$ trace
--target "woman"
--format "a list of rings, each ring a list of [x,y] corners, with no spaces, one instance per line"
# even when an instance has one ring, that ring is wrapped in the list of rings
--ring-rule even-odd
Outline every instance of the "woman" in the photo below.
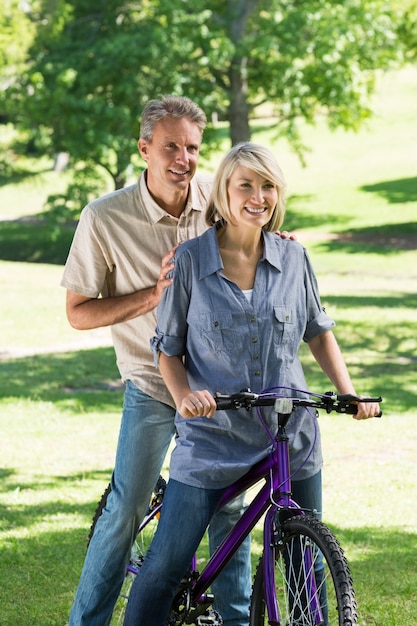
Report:
[[[126,626],[164,626],[175,591],[201,539],[225,487],[247,472],[251,466],[266,455],[271,443],[252,411],[216,411],[215,392],[232,393],[246,387],[256,392],[278,385],[307,389],[297,351],[302,340],[306,341],[318,363],[340,393],[356,393],[332,330],[334,323],[321,306],[315,276],[306,252],[297,242],[279,239],[274,233],[282,225],[285,209],[285,182],[280,168],[270,151],[252,142],[236,145],[226,156],[217,173],[206,217],[211,228],[201,236],[184,244],[177,250],[172,283],[166,290],[158,309],[158,325],[152,345],[161,373],[177,407],[176,426],[178,434],[170,465],[170,476],[157,533],[133,587],[125,619]],[[297,419],[292,419],[288,426],[291,443],[292,470],[298,470],[294,486],[295,498],[311,508],[321,511],[321,444],[310,418],[301,410]],[[375,416],[379,411],[378,404],[359,403],[357,419]],[[264,415],[272,429],[274,417],[272,409]]]

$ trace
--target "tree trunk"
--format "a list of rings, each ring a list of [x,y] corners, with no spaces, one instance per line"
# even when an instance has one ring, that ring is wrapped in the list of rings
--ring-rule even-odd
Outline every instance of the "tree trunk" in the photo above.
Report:
[[[115,187],[115,191],[124,187],[126,183],[126,173],[124,172],[117,172],[113,177]]]
[[[249,106],[247,100],[247,96],[248,90],[246,74],[246,58],[235,59],[232,65],[229,73],[230,81],[230,104],[228,114],[229,114],[230,132],[232,146],[241,141],[249,141],[251,134],[249,122]]]
[[[230,101],[229,112],[230,134],[232,145],[238,142],[250,140],[250,134],[249,118],[250,108],[247,99],[248,95],[247,72],[247,58],[244,52],[239,52],[242,48],[242,43],[245,37],[245,33],[248,19],[258,5],[260,0],[227,0],[227,10],[229,18],[229,37],[235,49],[235,54],[229,71],[230,89]]]

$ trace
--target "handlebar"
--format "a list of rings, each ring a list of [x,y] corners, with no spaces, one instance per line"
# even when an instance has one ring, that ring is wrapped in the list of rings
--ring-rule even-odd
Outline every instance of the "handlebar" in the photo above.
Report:
[[[236,393],[228,395],[222,394],[216,394],[215,398],[218,409],[235,409],[244,408],[249,409],[256,406],[274,406],[277,413],[290,414],[298,407],[308,407],[320,410],[324,410],[328,413],[335,412],[340,413],[344,413],[353,415],[357,413],[357,402],[375,402],[379,403],[383,401],[383,397],[361,397],[350,394],[336,394],[332,392],[327,392],[324,394],[316,394],[310,393],[310,397],[306,398],[290,397],[283,397],[277,393],[268,392],[257,394],[247,389]],[[375,417],[382,417],[382,411],[377,416]]]

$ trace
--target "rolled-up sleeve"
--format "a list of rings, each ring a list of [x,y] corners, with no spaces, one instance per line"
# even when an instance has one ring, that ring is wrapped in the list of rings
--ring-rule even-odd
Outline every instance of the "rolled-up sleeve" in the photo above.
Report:
[[[308,342],[317,336],[335,327],[335,323],[326,313],[323,309],[322,309],[316,318],[308,322],[304,336],[304,341]]]
[[[179,337],[171,336],[163,333],[157,325],[155,336],[151,338],[150,343],[154,358],[155,367],[159,366],[158,365],[159,353],[162,352],[168,356],[182,356],[184,353],[184,339]]]
[[[159,356],[160,351],[169,356],[182,356],[185,354],[187,333],[187,313],[189,301],[189,296],[187,291],[181,278],[181,263],[176,258],[173,276],[173,281],[171,285],[165,289],[161,300],[157,308],[157,325],[155,331],[155,335],[150,339],[150,344],[154,357],[154,363],[157,368]],[[184,254],[182,258],[184,263]]]

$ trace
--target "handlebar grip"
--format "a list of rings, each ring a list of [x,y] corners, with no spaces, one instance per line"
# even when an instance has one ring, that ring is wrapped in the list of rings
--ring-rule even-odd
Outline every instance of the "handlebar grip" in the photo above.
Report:
[[[358,408],[356,404],[347,404],[345,407],[343,412],[347,413],[348,414],[353,415],[357,414],[357,412]]]
[[[355,404],[350,404],[346,405],[344,412],[351,415],[356,415],[357,413],[357,405]],[[382,409],[375,417],[379,418],[382,417]],[[379,400],[382,401],[382,398]],[[375,401],[378,401],[376,398]]]
[[[220,400],[216,399],[216,402],[217,410],[225,410],[235,408],[235,406],[233,402],[229,400]]]

